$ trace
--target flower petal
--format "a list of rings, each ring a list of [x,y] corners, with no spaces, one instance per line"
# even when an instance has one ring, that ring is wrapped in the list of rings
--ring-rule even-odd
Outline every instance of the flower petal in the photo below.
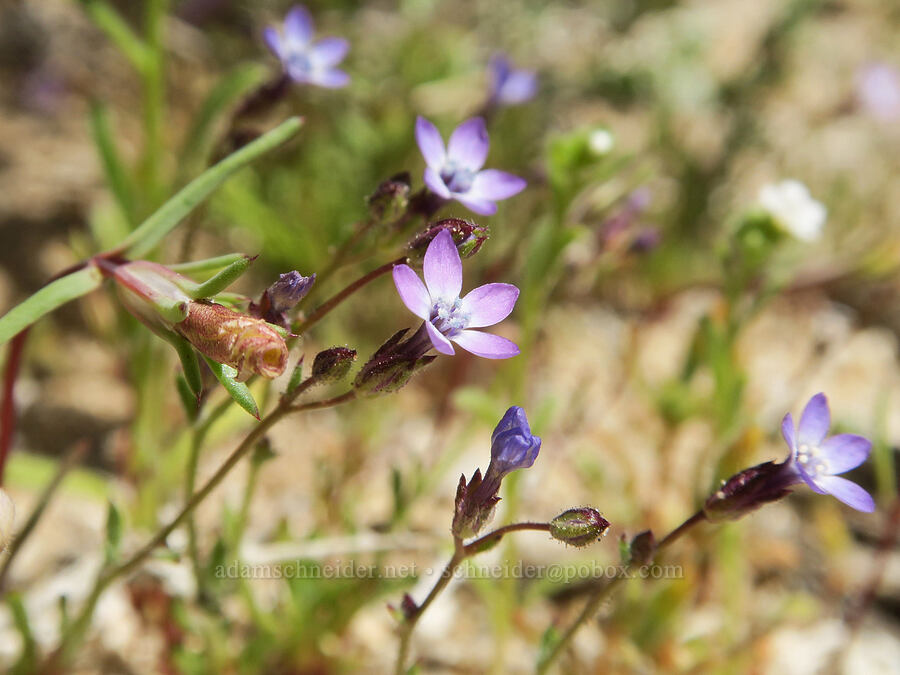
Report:
[[[498,91],[497,96],[497,100],[506,105],[513,105],[523,103],[533,98],[537,91],[537,77],[534,72],[525,70],[517,70],[509,74]]]
[[[428,120],[423,117],[419,116],[416,121],[415,134],[417,143],[425,161],[428,166],[436,171],[440,171],[445,163],[446,155],[443,140],[437,128]]]
[[[464,296],[461,300],[460,310],[468,316],[467,327],[474,328],[484,327],[493,325],[505,319],[512,311],[519,295],[519,289],[512,284],[500,283],[491,283],[477,287]]]
[[[781,428],[783,437],[786,442],[793,453],[796,449],[796,446],[794,434],[794,422],[791,414],[787,413],[783,419]]]
[[[819,446],[827,434],[830,424],[830,414],[826,396],[822,393],[818,393],[809,400],[802,413],[797,432],[797,446],[806,444],[813,446]]]
[[[434,193],[445,199],[450,199],[452,195],[444,182],[439,176],[438,172],[429,166],[425,169],[424,176],[424,181],[429,189]]]
[[[822,476],[817,479],[817,483],[828,493],[835,497],[842,502],[855,509],[860,511],[869,513],[875,510],[875,504],[873,498],[868,492],[858,485],[848,480],[835,476]]]
[[[453,198],[475,213],[481,215],[492,215],[496,213],[497,209],[497,205],[492,201],[485,199],[475,199],[469,198],[467,194],[453,194]]]
[[[401,299],[408,309],[421,318],[427,321],[431,313],[431,299],[427,289],[413,269],[407,265],[395,265],[392,273],[396,288]]]
[[[314,32],[314,26],[312,18],[307,9],[301,5],[295,5],[286,16],[284,24],[285,42],[292,46],[301,48],[307,45],[312,39]]]
[[[328,69],[335,66],[343,60],[349,48],[349,42],[345,39],[334,37],[328,37],[316,42],[310,50],[309,55],[310,60],[316,65],[324,69]]]
[[[865,462],[869,455],[872,445],[869,440],[861,436],[850,434],[839,434],[826,439],[821,445],[821,458],[827,462],[829,474],[840,474],[850,470]]]
[[[426,320],[425,324],[429,337],[431,340],[434,347],[437,351],[446,355],[454,355],[455,351],[449,340],[437,330],[431,322]]]
[[[478,356],[490,359],[505,359],[518,355],[520,351],[517,345],[508,339],[493,334],[472,330],[463,330],[452,337],[452,340],[464,349]]]
[[[809,487],[818,494],[828,494],[827,491],[818,485],[819,478],[814,479],[799,462],[791,462],[796,472]]]
[[[500,170],[488,169],[480,172],[474,177],[471,187],[467,194],[469,198],[494,201],[506,199],[522,191],[527,185],[525,180],[517,176]]]
[[[447,155],[450,161],[454,162],[459,166],[472,171],[477,171],[483,166],[488,154],[489,146],[489,139],[484,118],[476,117],[462,123],[454,130],[448,142]]]
[[[327,88],[341,88],[349,84],[350,80],[350,76],[344,71],[337,69],[331,69],[321,72],[314,72],[306,77],[308,81],[319,86]]]
[[[280,35],[278,31],[275,27],[269,26],[263,30],[263,39],[269,48],[280,60],[284,59],[283,43]]]
[[[461,260],[452,236],[447,230],[441,230],[429,245],[424,256],[423,269],[426,285],[431,296],[432,302],[442,299],[449,302],[455,301],[458,297],[462,287],[462,267]]]

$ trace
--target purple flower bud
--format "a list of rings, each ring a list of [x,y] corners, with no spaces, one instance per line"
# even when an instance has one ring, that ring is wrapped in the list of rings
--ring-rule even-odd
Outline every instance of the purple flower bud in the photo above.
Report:
[[[555,517],[550,523],[550,533],[553,538],[577,547],[583,547],[595,542],[605,534],[611,524],[596,510],[589,507],[579,507],[570,509]]]
[[[782,463],[766,462],[740,472],[724,482],[720,489],[707,499],[703,508],[704,513],[710,521],[734,520],[766,504],[778,500],[790,493],[790,486],[797,482],[796,476]]]
[[[501,500],[497,495],[504,477],[513,470],[532,466],[539,453],[541,438],[531,435],[524,409],[514,406],[508,410],[492,434],[492,459],[483,478],[479,468],[468,483],[462,475],[457,492],[452,530],[457,539],[476,535],[484,525],[491,521],[496,504]]]
[[[317,275],[304,276],[295,271],[279,275],[279,280],[266,289],[258,303],[251,303],[249,310],[251,315],[290,330],[290,321],[285,313],[291,309],[305,297],[315,282]]]
[[[336,381],[342,379],[349,371],[357,356],[356,350],[343,347],[334,347],[317,353],[312,368],[312,376],[319,381]]]
[[[541,439],[531,434],[525,411],[521,407],[511,406],[492,433],[491,462],[486,475],[502,478],[513,470],[531,467],[538,456],[541,444]]]
[[[477,224],[473,222],[457,218],[448,218],[436,222],[427,229],[415,236],[408,246],[411,260],[422,260],[430,244],[441,231],[446,230],[451,234],[454,243],[461,258],[469,258],[479,251],[484,242],[489,238],[490,232],[489,228]]]
[[[411,378],[413,374],[434,360],[436,356],[425,356],[433,346],[423,323],[415,334],[403,341],[408,329],[399,330],[379,348],[360,370],[353,382],[353,386],[360,395],[373,396],[395,392],[404,386]]]
[[[315,282],[316,275],[302,276],[297,270],[280,275],[279,280],[267,289],[270,305],[274,312],[284,312],[293,308],[309,291]]]

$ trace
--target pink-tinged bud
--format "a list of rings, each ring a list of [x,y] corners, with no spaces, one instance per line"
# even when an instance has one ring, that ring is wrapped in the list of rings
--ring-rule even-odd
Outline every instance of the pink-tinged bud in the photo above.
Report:
[[[478,252],[483,244],[489,237],[490,233],[488,228],[469,221],[457,218],[447,218],[434,223],[427,229],[419,233],[408,245],[409,256],[411,260],[422,260],[429,245],[441,231],[446,230],[450,232],[461,258],[469,258]]]
[[[596,510],[589,507],[581,507],[567,510],[553,519],[550,523],[550,533],[553,538],[559,540],[576,547],[582,547],[592,544],[605,534],[611,524]]]
[[[317,353],[312,368],[312,376],[318,381],[322,382],[339,380],[346,376],[357,357],[357,351],[344,347],[334,347]]]
[[[189,303],[187,317],[172,328],[186,339],[200,352],[214,361],[234,367],[238,372],[237,380],[246,380],[253,373],[270,379],[278,376],[285,370],[288,359],[288,349],[282,336],[267,322],[234,311],[215,303],[198,301]]]

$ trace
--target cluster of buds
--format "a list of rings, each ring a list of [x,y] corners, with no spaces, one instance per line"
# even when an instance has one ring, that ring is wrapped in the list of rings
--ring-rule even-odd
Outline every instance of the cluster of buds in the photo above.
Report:
[[[491,461],[484,476],[478,468],[468,483],[462,475],[457,490],[452,530],[454,537],[462,539],[474,536],[492,519],[496,505],[500,500],[498,494],[503,478],[514,470],[531,467],[539,454],[541,443],[540,437],[532,435],[525,412],[521,407],[513,406],[508,409],[492,434]]]

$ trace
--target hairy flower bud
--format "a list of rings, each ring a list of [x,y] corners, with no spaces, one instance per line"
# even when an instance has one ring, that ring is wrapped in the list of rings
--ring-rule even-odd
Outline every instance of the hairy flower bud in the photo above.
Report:
[[[343,347],[334,347],[317,353],[312,368],[312,377],[320,381],[336,381],[342,379],[349,371],[357,356],[356,350]]]
[[[720,489],[707,499],[703,508],[705,516],[711,521],[735,520],[767,503],[783,498],[790,492],[790,486],[798,481],[796,474],[786,463],[777,463],[769,461],[744,470],[733,476],[723,483]]]
[[[553,538],[559,540],[576,547],[583,547],[595,542],[605,534],[611,524],[596,510],[589,507],[579,507],[570,509],[555,517],[550,523],[550,533]]]
[[[448,218],[436,222],[427,229],[417,235],[408,245],[409,256],[412,261],[418,261],[422,260],[429,245],[441,231],[446,230],[450,232],[461,258],[468,258],[478,252],[483,244],[489,237],[490,232],[488,228],[469,221],[457,218]]]
[[[0,489],[0,554],[4,551],[12,539],[14,530],[15,514],[15,507],[14,503],[4,490]]]
[[[236,368],[238,372],[238,380],[245,380],[253,373],[270,379],[279,376],[287,366],[288,350],[283,337],[269,324],[263,320],[242,314],[215,303],[198,301],[189,303],[187,318],[174,326],[174,330],[184,337],[200,352],[211,359]]]
[[[630,544],[629,551],[629,564],[638,566],[650,564],[656,554],[657,544],[655,536],[651,530],[646,530],[635,535]]]
[[[401,217],[407,209],[411,184],[409,172],[402,172],[379,184],[375,191],[367,199],[370,215],[373,220],[380,222],[389,222],[394,221]]]

